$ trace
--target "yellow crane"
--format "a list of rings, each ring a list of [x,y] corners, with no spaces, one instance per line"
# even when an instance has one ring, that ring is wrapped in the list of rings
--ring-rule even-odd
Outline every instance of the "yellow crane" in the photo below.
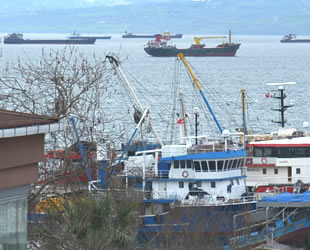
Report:
[[[203,39],[225,39],[228,37],[224,36],[212,36],[208,37],[194,37],[194,42],[198,45],[200,45],[200,41]]]

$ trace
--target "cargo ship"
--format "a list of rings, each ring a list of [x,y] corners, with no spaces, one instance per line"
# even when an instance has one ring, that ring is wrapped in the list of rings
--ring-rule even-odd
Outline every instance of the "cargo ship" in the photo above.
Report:
[[[241,44],[239,43],[231,43],[231,32],[229,32],[229,43],[223,41],[223,43],[218,45],[215,47],[206,47],[205,44],[201,44],[201,39],[216,39],[221,38],[226,39],[226,36],[206,37],[194,37],[194,41],[195,43],[190,46],[190,48],[179,49],[174,45],[169,45],[168,42],[171,39],[165,39],[167,38],[162,39],[158,37],[153,41],[149,41],[147,45],[146,45],[144,49],[147,54],[152,56],[159,57],[176,57],[181,52],[184,56],[191,57],[195,56],[196,57],[219,56],[235,56],[235,55]]]
[[[70,39],[95,39],[97,40],[100,39],[98,40],[103,39],[111,39],[111,36],[83,36],[79,34],[74,32],[71,36],[67,37]]]
[[[160,34],[140,34],[128,33],[126,30],[124,35],[122,35],[122,38],[157,38],[155,37],[159,35]],[[170,35],[171,38],[182,38],[183,34],[180,34],[178,33],[174,35]],[[168,32],[166,32],[163,34],[167,33],[171,34]]]
[[[289,35],[285,35],[280,41],[282,43],[310,43],[310,39],[298,39],[296,38],[296,34],[287,34]]]
[[[13,33],[4,37],[4,44],[94,44],[96,40],[97,39],[92,38],[86,39],[25,39],[23,38],[23,34],[17,33]]]

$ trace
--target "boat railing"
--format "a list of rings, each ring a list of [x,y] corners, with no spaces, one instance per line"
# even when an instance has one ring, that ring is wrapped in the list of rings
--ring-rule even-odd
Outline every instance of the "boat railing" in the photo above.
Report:
[[[193,206],[213,206],[238,205],[251,203],[255,203],[257,202],[257,198],[253,195],[249,195],[251,196],[244,196],[240,198],[232,199],[215,199],[210,196],[202,199],[195,199],[187,201],[188,200],[182,200],[178,206],[184,207],[188,206],[192,207]]]

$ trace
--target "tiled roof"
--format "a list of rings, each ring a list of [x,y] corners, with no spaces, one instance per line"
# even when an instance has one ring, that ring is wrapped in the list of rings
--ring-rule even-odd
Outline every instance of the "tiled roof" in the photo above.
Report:
[[[56,123],[58,122],[58,119],[51,118],[49,117],[31,114],[18,112],[13,111],[3,110],[0,109],[0,129],[5,129],[23,127],[41,125]]]

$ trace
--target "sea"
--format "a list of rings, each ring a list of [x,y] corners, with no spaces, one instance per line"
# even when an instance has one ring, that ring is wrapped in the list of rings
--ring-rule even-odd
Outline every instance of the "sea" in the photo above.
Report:
[[[241,89],[245,89],[246,93],[247,126],[254,133],[270,132],[278,130],[280,124],[272,122],[280,119],[279,113],[270,109],[279,107],[279,100],[265,97],[279,95],[278,86],[270,86],[266,83],[278,83],[295,82],[295,85],[283,85],[286,95],[285,103],[294,105],[286,110],[285,117],[287,122],[284,126],[295,128],[299,130],[306,130],[303,125],[305,121],[310,122],[310,43],[291,44],[287,43],[280,43],[282,36],[252,36],[235,34],[231,37],[233,42],[242,43],[235,57],[190,57],[186,58],[197,78],[202,79],[201,84],[204,94],[210,101],[210,106],[223,100],[222,108],[215,108],[214,112],[218,117],[222,127],[231,131],[242,126]],[[76,45],[86,55],[100,57],[103,61],[105,56],[114,53],[122,62],[121,66],[127,76],[143,105],[150,108],[153,126],[158,130],[161,136],[166,136],[167,131],[166,125],[171,117],[171,112],[168,108],[174,101],[171,92],[175,87],[176,78],[183,82],[179,85],[184,87],[184,95],[190,105],[188,112],[189,119],[194,123],[195,111],[196,107],[191,96],[193,81],[189,79],[185,80],[179,79],[178,75],[188,76],[187,69],[176,66],[181,62],[172,57],[160,58],[147,55],[143,48],[150,39],[123,39],[120,34],[108,34],[113,37],[109,40],[97,40],[94,45]],[[8,45],[1,43],[0,47],[1,53],[1,71],[7,63],[15,64],[19,58],[36,62],[40,58],[42,49],[55,51],[63,49],[65,45]],[[112,114],[118,113],[122,114],[129,113],[133,105],[128,100],[122,101],[128,95],[128,90],[124,90],[124,86],[120,83],[115,91],[116,95],[107,101],[107,105],[103,108]],[[173,39],[169,42],[179,48],[188,48],[193,42],[194,35],[187,34],[181,39]],[[24,38],[65,38],[70,34],[24,34]],[[135,125],[131,119],[122,119],[123,124],[117,126],[127,129],[128,137]],[[223,41],[219,40],[201,40],[208,46],[215,46]],[[200,103],[199,116],[208,109]],[[234,126],[225,115],[229,112],[233,116]],[[200,128],[209,126],[201,120],[199,124]],[[178,117],[173,117],[174,121],[169,123],[177,123]],[[6,34],[1,34],[2,41]]]

